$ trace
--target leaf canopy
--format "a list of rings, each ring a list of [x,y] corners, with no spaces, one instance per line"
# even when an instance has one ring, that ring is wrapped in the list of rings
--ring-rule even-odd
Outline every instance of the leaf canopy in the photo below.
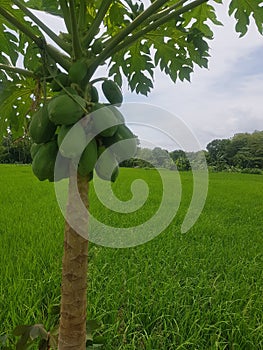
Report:
[[[92,80],[100,66],[105,66],[110,77],[121,86],[126,78],[131,91],[147,95],[154,86],[154,70],[159,69],[170,77],[173,82],[189,80],[195,67],[208,67],[209,47],[208,41],[213,39],[213,26],[221,25],[216,16],[215,5],[223,2],[219,0],[157,0],[148,2],[140,0],[15,0],[2,0],[0,6],[0,103],[1,107],[0,126],[0,135],[6,134],[7,130],[19,136],[26,130],[28,120],[24,117],[28,115],[51,93],[48,82],[58,70],[68,71],[72,63],[80,59],[84,60],[88,67],[87,81]],[[242,36],[246,34],[252,17],[259,31],[263,35],[263,9],[261,0],[232,0],[229,6],[229,15],[233,15],[236,21],[236,31]],[[41,16],[35,16],[34,10],[40,10],[52,15],[58,16],[64,20],[68,32],[56,34],[41,21]],[[51,40],[55,46],[50,45]],[[95,51],[95,41],[97,46]]]

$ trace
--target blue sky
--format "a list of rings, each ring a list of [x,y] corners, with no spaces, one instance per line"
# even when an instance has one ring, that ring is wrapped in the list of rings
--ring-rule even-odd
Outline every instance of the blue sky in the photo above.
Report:
[[[186,82],[173,84],[168,77],[156,70],[155,79],[155,88],[147,98],[133,94],[124,86],[123,90],[125,102],[143,102],[165,110],[183,120],[196,136],[203,149],[211,141],[216,138],[228,138],[239,132],[251,132],[263,129],[263,111],[262,102],[263,80],[263,68],[262,64],[263,52],[263,37],[258,33],[254,23],[250,26],[248,34],[242,38],[234,31],[235,20],[226,16],[227,5],[220,5],[218,9],[218,17],[225,25],[214,28],[215,37],[209,44],[211,49],[209,63],[209,69],[201,69],[197,67],[192,77],[191,83]],[[56,31],[64,29],[59,24],[58,19],[49,18],[48,22],[51,28]],[[160,136],[159,145],[170,150],[172,146],[168,140]],[[172,120],[170,125],[164,125],[165,130],[172,128]],[[151,139],[151,135],[146,135],[147,139]]]

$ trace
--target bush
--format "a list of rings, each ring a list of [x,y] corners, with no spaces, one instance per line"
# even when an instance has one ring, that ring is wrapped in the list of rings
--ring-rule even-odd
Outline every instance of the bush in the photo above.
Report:
[[[263,173],[261,169],[255,168],[245,168],[241,170],[241,173],[254,174],[263,175]]]

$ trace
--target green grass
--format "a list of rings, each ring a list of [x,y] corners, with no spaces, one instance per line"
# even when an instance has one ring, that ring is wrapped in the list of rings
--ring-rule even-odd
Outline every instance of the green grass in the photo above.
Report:
[[[106,338],[106,349],[111,350],[196,349],[258,350],[263,348],[263,176],[256,175],[216,173],[210,174],[209,192],[205,207],[195,226],[185,234],[180,234],[180,227],[191,198],[191,173],[181,173],[184,197],[178,214],[167,230],[151,241],[135,248],[115,249],[90,244],[90,263],[88,282],[88,317],[100,320],[103,324],[101,331]],[[57,205],[52,184],[38,181],[34,178],[29,167],[1,165],[0,170],[1,185],[0,198],[1,207],[0,224],[0,334],[11,330],[18,324],[43,323],[47,329],[54,326],[56,318],[48,314],[48,306],[59,302],[61,263],[63,244],[63,218]],[[109,216],[109,212],[101,207],[92,192],[92,213],[115,225],[128,226],[130,221],[138,224],[155,212],[161,194],[159,177],[155,170],[122,169],[119,187],[115,186],[116,194],[124,200],[132,197],[128,185],[138,176],[150,181],[150,196],[141,212],[128,216],[118,214]]]

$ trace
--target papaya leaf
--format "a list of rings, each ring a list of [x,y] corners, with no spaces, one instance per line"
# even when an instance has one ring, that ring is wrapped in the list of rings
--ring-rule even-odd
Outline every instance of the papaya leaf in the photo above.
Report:
[[[18,43],[18,38],[13,34],[9,31],[8,32],[7,28],[3,22],[0,27],[0,39],[1,57],[4,52],[8,57],[9,57],[12,64],[15,65],[17,61],[18,55],[17,49]]]
[[[191,24],[191,28],[195,28],[202,33],[204,37],[211,39],[213,38],[213,32],[211,28],[208,24],[209,21],[213,23],[215,25],[222,25],[222,24],[217,18],[214,7],[208,3],[204,3],[192,9],[184,14],[183,17],[185,19],[184,26],[188,26],[190,22],[194,22]]]
[[[58,345],[58,335],[54,336],[56,335],[50,335],[49,341],[49,345],[51,349],[57,349]]]
[[[106,338],[102,336],[97,336],[93,337],[93,343],[96,344],[105,344],[106,342]]]
[[[232,0],[229,6],[229,16],[234,15],[237,22],[235,28],[238,33],[240,33],[240,37],[244,36],[247,33],[251,15],[253,16],[255,22],[257,27],[260,34],[263,34],[263,12],[262,1],[258,0]]]
[[[60,314],[60,303],[56,304],[53,304],[49,306],[48,310],[48,314],[51,315],[55,315],[59,316]]]
[[[62,16],[62,12],[60,9],[59,5],[59,1],[49,0],[30,0],[26,3],[27,7],[29,7],[36,10],[44,11],[52,15]]]
[[[17,326],[15,330],[14,331],[14,335],[19,336],[20,336],[20,339],[17,341],[16,346],[16,350],[26,350],[28,347],[28,342],[30,342],[30,332],[31,326]]]
[[[35,324],[37,325],[33,325],[30,330],[30,338],[33,340],[39,337],[42,339],[47,340],[48,340],[48,334],[46,330],[45,330],[43,325],[41,324]]]
[[[30,331],[31,326],[25,325],[18,325],[18,327],[17,325],[13,331],[13,335],[16,336],[20,336],[24,334],[25,333]]]
[[[147,43],[139,41],[130,47],[124,55],[123,52],[115,54],[111,61],[109,73],[120,86],[122,85],[121,70],[122,68],[122,72],[127,78],[131,91],[135,91],[142,94],[147,95],[150,91],[153,86],[153,82],[154,66],[150,52],[149,47],[145,48]]]
[[[49,342],[46,340],[42,339],[39,344],[38,349],[39,350],[47,350],[51,347],[49,347]]]
[[[0,350],[8,349],[7,348],[7,342],[9,337],[8,334],[3,334],[5,335],[1,335],[0,338]]]
[[[11,81],[9,80],[1,84],[2,88],[0,88],[0,103],[1,107],[0,124],[0,137],[7,134],[7,127],[11,128],[15,132],[17,137],[22,136],[24,132],[23,127],[26,120],[26,116],[30,110],[33,101],[31,96],[34,92],[35,86],[35,81],[31,79],[25,79],[21,80]]]
[[[86,327],[87,331],[92,333],[100,328],[101,328],[101,324],[96,320],[87,320]]]

